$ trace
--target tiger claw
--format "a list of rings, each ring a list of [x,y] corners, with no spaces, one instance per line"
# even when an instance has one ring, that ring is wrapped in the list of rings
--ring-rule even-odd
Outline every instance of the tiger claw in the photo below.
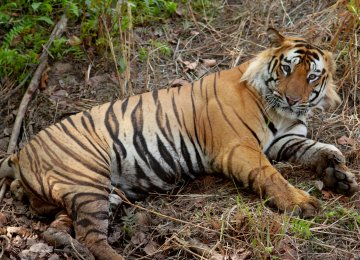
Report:
[[[321,209],[321,205],[320,201],[315,198],[316,197],[311,196],[306,192],[293,187],[287,192],[287,194],[283,196],[278,196],[274,197],[269,201],[272,203],[279,209],[286,212],[292,216],[298,216],[302,218],[307,218],[315,216],[319,211]]]

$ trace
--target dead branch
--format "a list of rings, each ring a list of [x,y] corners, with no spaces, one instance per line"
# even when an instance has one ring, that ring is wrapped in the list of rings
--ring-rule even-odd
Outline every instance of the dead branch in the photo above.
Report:
[[[8,148],[6,153],[10,154],[14,152],[20,131],[20,128],[28,105],[38,87],[41,76],[47,64],[48,56],[48,50],[55,38],[59,37],[65,30],[67,22],[67,18],[65,12],[59,21],[54,28],[47,43],[44,47],[44,49],[40,57],[40,63],[37,68],[30,83],[26,92],[23,97],[19,107],[15,122],[10,139]]]
[[[5,191],[6,193],[7,186],[5,181],[7,180],[4,178],[0,180],[0,203],[1,203],[4,197]]]
[[[65,30],[67,22],[66,11],[54,28],[52,32],[46,45],[44,46],[43,51],[39,59],[40,63],[35,71],[27,90],[23,97],[19,107],[8,146],[7,153],[10,154],[14,152],[20,131],[23,119],[28,105],[37,89],[39,85],[40,79],[43,72],[47,65],[48,55],[49,55],[48,50],[55,38],[59,37]],[[6,184],[7,183],[3,182],[0,187],[0,203],[3,198],[6,191]]]

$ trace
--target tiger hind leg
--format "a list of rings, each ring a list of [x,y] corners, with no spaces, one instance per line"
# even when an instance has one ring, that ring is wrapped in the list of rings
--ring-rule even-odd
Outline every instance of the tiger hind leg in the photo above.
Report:
[[[108,228],[109,206],[109,195],[107,192],[98,190],[94,191],[88,190],[85,192],[75,192],[66,198],[65,203],[68,211],[73,221],[76,239],[85,245],[92,253],[96,259],[103,260],[111,259],[118,260],[124,259],[109,245],[107,240]]]
[[[64,252],[69,252],[74,258],[81,259],[85,259],[94,260],[94,257],[90,251],[78,241],[71,236],[71,232],[73,227],[72,221],[65,211],[60,211],[56,216],[55,220],[51,223],[49,227],[46,231],[42,233],[42,236],[46,242],[57,247],[64,248]]]

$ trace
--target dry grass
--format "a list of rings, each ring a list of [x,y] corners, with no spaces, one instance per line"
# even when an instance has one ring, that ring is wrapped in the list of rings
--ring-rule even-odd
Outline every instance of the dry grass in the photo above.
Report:
[[[166,24],[145,28],[135,28],[122,33],[125,45],[120,48],[112,46],[112,59],[123,52],[129,65],[125,74],[119,76],[111,73],[112,62],[97,60],[92,68],[93,75],[110,74],[110,80],[85,87],[81,76],[68,74],[67,81],[69,95],[54,101],[49,93],[42,92],[29,110],[23,141],[43,127],[56,121],[66,114],[80,110],[128,92],[138,93],[157,88],[164,88],[173,80],[179,78],[189,81],[197,80],[205,74],[239,65],[266,47],[265,31],[268,26],[278,28],[286,34],[299,34],[333,51],[338,66],[337,75],[338,88],[344,103],[334,111],[315,113],[310,120],[310,136],[317,140],[335,144],[348,156],[350,169],[360,174],[360,105],[360,60],[359,55],[360,29],[359,13],[355,14],[347,6],[347,1],[292,1],[228,0],[213,2],[212,6],[200,11],[186,5],[183,16]],[[153,194],[148,199],[133,206],[125,206],[116,210],[111,223],[110,240],[113,246],[128,259],[254,259],[263,258],[286,259],[354,259],[360,257],[360,199],[358,194],[350,199],[327,192],[320,192],[314,186],[314,175],[300,167],[287,164],[280,164],[276,167],[294,184],[323,200],[323,210],[317,217],[305,220],[279,213],[250,193],[230,181],[218,176],[203,177],[171,194]],[[159,46],[148,44],[151,38],[167,42],[173,51],[171,56],[162,55]],[[184,70],[184,61],[200,62],[196,70]],[[201,64],[202,59],[217,59],[215,67],[207,68]],[[7,123],[2,123],[2,129],[11,126],[12,111],[8,108]],[[147,48],[148,54],[144,61],[139,61],[140,48]],[[341,136],[349,137],[354,142],[346,144],[337,144]],[[49,76],[53,78],[52,84],[59,84],[59,75],[52,71]],[[128,87],[122,92],[115,86],[119,81]],[[87,71],[88,63],[78,70]]]

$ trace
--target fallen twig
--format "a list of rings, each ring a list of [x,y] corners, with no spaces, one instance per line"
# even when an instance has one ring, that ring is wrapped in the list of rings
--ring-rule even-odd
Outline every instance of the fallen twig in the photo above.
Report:
[[[1,234],[0,239],[3,239],[5,242],[5,244],[0,246],[1,250],[0,251],[0,259],[2,259],[2,257],[6,249],[10,244],[10,240],[7,236],[3,235],[2,236]]]
[[[39,85],[41,75],[47,64],[48,54],[48,50],[55,38],[61,35],[64,31],[66,27],[67,22],[67,18],[65,12],[59,21],[54,28],[50,36],[48,43],[44,47],[44,49],[40,57],[40,63],[37,68],[30,83],[26,92],[23,97],[19,107],[15,122],[10,139],[9,144],[7,151],[10,154],[14,152],[20,131],[20,128],[28,105]]]
[[[6,179],[4,178],[0,180],[0,188],[1,186],[0,191],[0,203],[1,203],[4,197],[4,195],[6,191],[7,186],[5,182]]]
[[[49,55],[48,50],[55,38],[59,37],[65,30],[67,22],[66,11],[54,28],[47,43],[44,47],[43,51],[39,59],[40,63],[35,71],[27,90],[23,97],[19,107],[8,146],[7,153],[10,154],[14,152],[20,131],[23,119],[28,105],[39,85],[40,79],[43,72],[47,65],[48,55]],[[6,191],[6,184],[7,183],[3,182],[0,189],[0,203]]]

